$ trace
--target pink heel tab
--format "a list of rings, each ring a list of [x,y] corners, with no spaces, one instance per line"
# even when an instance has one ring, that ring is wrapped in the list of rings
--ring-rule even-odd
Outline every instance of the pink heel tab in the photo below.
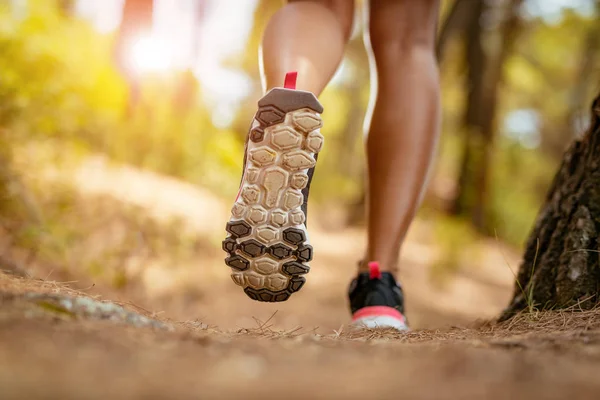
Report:
[[[286,73],[284,83],[284,88],[289,89],[296,89],[296,85],[297,77],[298,73],[295,71],[291,72]]]
[[[381,279],[382,276],[378,261],[368,262],[369,274],[371,280],[376,279]]]

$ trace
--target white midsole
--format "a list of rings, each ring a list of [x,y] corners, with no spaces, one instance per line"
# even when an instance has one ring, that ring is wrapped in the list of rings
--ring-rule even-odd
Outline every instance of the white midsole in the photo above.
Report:
[[[389,316],[367,316],[356,319],[352,323],[352,325],[357,328],[367,328],[371,329],[376,328],[391,328],[396,329],[400,331],[408,331],[409,329],[405,322],[402,321],[397,318]]]

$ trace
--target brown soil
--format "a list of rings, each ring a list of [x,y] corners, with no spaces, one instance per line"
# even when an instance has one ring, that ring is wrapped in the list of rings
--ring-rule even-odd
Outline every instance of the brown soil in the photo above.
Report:
[[[491,399],[526,398],[562,399],[567,398],[596,398],[600,385],[596,378],[600,359],[600,312],[572,312],[537,314],[519,317],[511,322],[498,325],[490,323],[471,328],[452,328],[441,330],[420,330],[405,334],[378,331],[315,333],[299,330],[279,331],[273,329],[268,321],[256,323],[252,329],[221,331],[197,322],[170,323],[171,329],[133,327],[127,324],[70,313],[27,300],[21,294],[31,292],[82,295],[59,284],[32,280],[2,274],[0,305],[0,385],[3,399],[54,398],[58,399],[241,398],[399,398],[440,399],[487,398]]]

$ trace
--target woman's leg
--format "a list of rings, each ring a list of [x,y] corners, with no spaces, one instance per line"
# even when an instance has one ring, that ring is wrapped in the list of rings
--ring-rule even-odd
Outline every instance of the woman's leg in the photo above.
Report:
[[[322,147],[324,137],[320,134],[322,106],[316,98],[328,83],[342,59],[344,47],[352,25],[353,2],[347,0],[292,1],[273,16],[265,31],[262,49],[262,63],[264,87],[268,92],[258,102],[258,109],[249,132],[244,161],[244,171],[237,200],[232,208],[232,216],[226,227],[229,235],[223,242],[223,249],[229,254],[224,263],[231,267],[233,281],[244,288],[245,293],[254,300],[274,302],[284,301],[303,287],[312,256],[305,223],[309,185],[314,172],[317,156]],[[298,72],[298,82],[287,81],[286,73]]]
[[[350,0],[313,0],[311,1],[291,1],[274,15],[269,22],[265,31],[261,51],[261,69],[263,73],[263,86],[266,91],[275,87],[282,87],[285,73],[293,71],[298,71],[297,89],[309,91],[318,96],[329,82],[342,60],[345,45],[351,32],[354,12],[354,2]]]
[[[427,176],[435,151],[439,133],[440,113],[440,99],[437,67],[434,50],[439,0],[370,0],[369,28],[371,55],[375,61],[377,76],[377,95],[373,110],[367,142],[369,188],[368,193],[368,244],[366,260],[379,262],[383,270],[396,272],[400,248],[422,198]]]

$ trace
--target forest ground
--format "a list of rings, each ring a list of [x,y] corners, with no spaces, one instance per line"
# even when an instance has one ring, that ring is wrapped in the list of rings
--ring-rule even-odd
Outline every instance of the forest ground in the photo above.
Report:
[[[501,325],[492,321],[511,298],[513,271],[518,265],[518,253],[493,240],[482,240],[463,254],[458,269],[445,279],[436,279],[431,270],[441,254],[428,222],[421,220],[414,226],[402,256],[402,281],[406,291],[408,316],[414,331],[407,333],[349,330],[345,291],[363,247],[363,230],[336,227],[331,213],[316,209],[310,216],[311,236],[316,256],[305,288],[283,304],[264,304],[251,301],[230,281],[218,243],[229,205],[190,184],[129,168],[112,168],[97,160],[83,165],[73,175],[82,196],[106,196],[147,209],[158,220],[174,216],[184,218],[202,241],[203,250],[194,265],[166,266],[150,259],[135,281],[117,288],[76,269],[65,270],[39,262],[23,264],[16,248],[2,262],[0,276],[0,399],[42,398],[73,399],[224,398],[416,398],[420,399],[509,398],[597,398],[600,385],[596,375],[600,364],[600,312],[563,312],[523,314]],[[7,242],[5,233],[0,232],[0,243]]]

